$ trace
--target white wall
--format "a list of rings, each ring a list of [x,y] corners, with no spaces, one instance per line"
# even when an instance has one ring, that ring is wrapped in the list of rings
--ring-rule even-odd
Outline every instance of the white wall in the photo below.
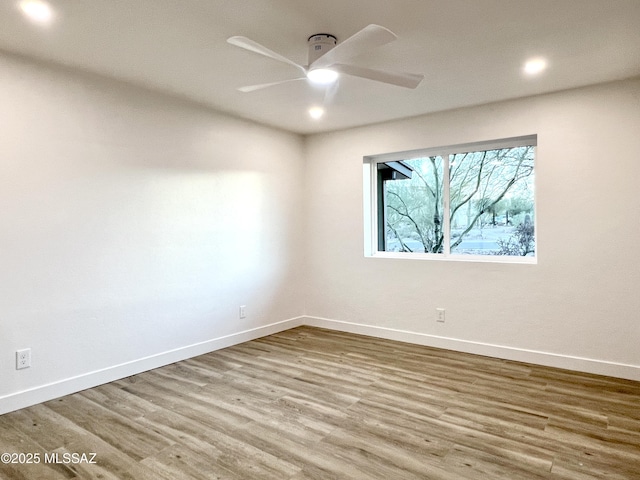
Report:
[[[118,83],[0,54],[0,413],[305,322],[315,325],[640,380],[640,294],[640,235],[638,182],[640,178],[640,81],[635,80],[443,113],[347,131],[313,136],[307,139],[222,115],[183,101]],[[502,138],[537,133],[538,265],[520,265],[364,258],[363,251],[362,156],[373,154]],[[15,349],[32,348],[33,367],[15,371]],[[435,323],[435,307],[447,308],[446,324]],[[239,320],[237,308],[246,303],[248,318]]]
[[[443,113],[307,138],[306,180],[309,224],[307,233],[308,259],[307,321],[312,324],[484,354],[631,378],[640,380],[640,117],[640,80],[633,80]],[[538,265],[528,265],[364,258],[363,252],[362,158],[367,155],[528,135],[538,134],[536,173]],[[435,307],[446,307],[446,323],[435,323]]]
[[[301,137],[228,117],[186,102],[111,81],[0,55],[0,413],[19,407],[297,324],[303,305],[300,277],[301,190],[303,142]],[[19,371],[15,369],[15,349],[32,348],[32,368]],[[238,319],[238,306],[247,305],[247,318]]]

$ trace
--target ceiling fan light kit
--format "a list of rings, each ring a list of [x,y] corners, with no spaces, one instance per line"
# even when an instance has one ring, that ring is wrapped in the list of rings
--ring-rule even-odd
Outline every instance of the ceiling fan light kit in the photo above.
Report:
[[[328,85],[336,81],[339,75],[337,71],[331,69],[325,68],[319,68],[317,69],[309,70],[307,73],[307,78],[312,82],[316,84],[323,85]]]
[[[308,79],[313,82],[327,85],[333,83],[337,78],[339,74],[344,74],[413,89],[417,87],[423,79],[424,75],[399,72],[392,72],[362,67],[350,63],[351,59],[371,49],[384,45],[393,41],[397,38],[394,33],[382,26],[371,24],[345,40],[338,44],[336,36],[324,33],[315,34],[308,37],[308,66],[300,65],[289,59],[246,37],[240,36],[229,37],[226,42],[244,49],[293,66],[303,72],[304,76],[280,81],[242,87],[238,89],[243,92],[249,92],[297,80]]]

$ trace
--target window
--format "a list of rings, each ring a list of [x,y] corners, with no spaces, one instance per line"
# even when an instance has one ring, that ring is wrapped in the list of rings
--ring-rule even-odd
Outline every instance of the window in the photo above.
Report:
[[[366,222],[366,251],[369,256],[441,258],[460,260],[480,260],[534,263],[536,256],[534,174],[536,135],[481,143],[365,157],[365,204],[371,215]]]

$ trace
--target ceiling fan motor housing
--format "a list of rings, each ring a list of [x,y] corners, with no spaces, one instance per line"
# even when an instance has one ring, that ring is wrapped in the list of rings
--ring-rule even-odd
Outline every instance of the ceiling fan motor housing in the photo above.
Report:
[[[314,34],[308,38],[308,64],[311,65],[316,60],[333,48],[337,42],[337,38],[330,34]]]

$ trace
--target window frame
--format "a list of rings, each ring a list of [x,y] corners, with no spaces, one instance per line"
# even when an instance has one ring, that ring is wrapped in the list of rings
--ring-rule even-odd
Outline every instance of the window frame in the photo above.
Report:
[[[364,257],[381,258],[425,260],[528,264],[537,264],[539,256],[538,231],[537,227],[538,219],[536,178],[535,174],[538,161],[537,134],[493,140],[468,143],[372,155],[363,156],[364,245]],[[461,153],[512,148],[523,146],[534,146],[534,177],[533,181],[534,197],[534,228],[536,244],[534,256],[484,255],[457,254],[450,251],[451,238],[450,223],[450,174],[443,175],[443,212],[447,212],[443,216],[444,248],[442,253],[406,252],[392,252],[379,250],[379,197],[378,164],[388,163],[434,156],[443,157],[443,171],[448,172],[450,156]]]

